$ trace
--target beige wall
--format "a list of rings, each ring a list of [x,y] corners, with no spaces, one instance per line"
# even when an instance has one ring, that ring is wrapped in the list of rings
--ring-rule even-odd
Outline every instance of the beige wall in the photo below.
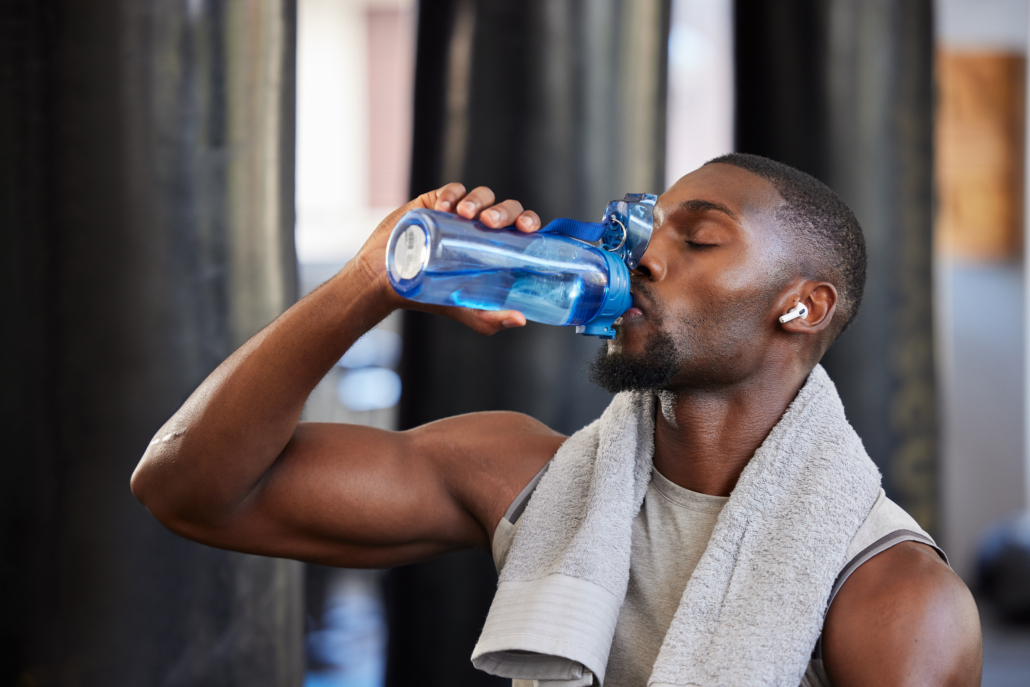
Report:
[[[935,308],[941,412],[941,467],[942,541],[956,569],[970,582],[975,581],[975,547],[988,524],[1027,506],[1025,442],[1025,295],[1023,257],[1023,216],[1026,56],[1028,8],[1027,0],[937,0],[937,81],[938,101],[935,154],[938,205],[935,226]]]

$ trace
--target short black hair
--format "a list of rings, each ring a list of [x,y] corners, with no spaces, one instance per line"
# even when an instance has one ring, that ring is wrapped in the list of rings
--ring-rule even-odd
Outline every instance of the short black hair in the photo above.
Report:
[[[838,320],[837,335],[844,331],[855,318],[861,303],[866,278],[867,256],[863,232],[854,214],[839,196],[825,184],[814,177],[790,166],[758,155],[742,153],[732,153],[712,159],[705,164],[728,164],[748,171],[770,182],[786,203],[777,211],[777,218],[784,229],[793,234],[797,246],[805,248],[798,251],[798,266],[809,278],[830,281],[838,290],[837,312],[834,319]]]

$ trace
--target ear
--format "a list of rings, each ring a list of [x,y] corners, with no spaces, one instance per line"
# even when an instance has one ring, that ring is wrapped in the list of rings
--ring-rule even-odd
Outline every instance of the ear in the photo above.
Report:
[[[835,312],[837,300],[837,292],[834,286],[827,282],[802,281],[784,293],[778,303],[776,326],[789,333],[810,334],[820,333],[830,326]],[[782,324],[777,319],[799,304],[803,304],[808,312],[802,317],[798,317]]]

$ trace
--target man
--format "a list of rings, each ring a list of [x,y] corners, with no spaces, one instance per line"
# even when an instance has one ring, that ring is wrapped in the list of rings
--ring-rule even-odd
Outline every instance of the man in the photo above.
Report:
[[[412,208],[432,208],[478,218],[487,226],[530,232],[541,227],[538,216],[511,199],[497,204],[491,190],[449,184],[391,213],[347,267],[251,339],[217,369],[157,434],[132,478],[132,491],[160,521],[178,534],[211,546],[345,567],[385,567],[415,562],[467,547],[492,548],[501,564],[518,523],[511,510],[517,499],[568,440],[523,414],[492,412],[450,418],[405,432],[298,421],[310,391],[354,341],[396,308],[417,308],[453,317],[485,335],[526,323],[522,314],[430,307],[403,300],[391,290],[384,270],[386,237],[400,216]],[[791,405],[827,348],[858,311],[864,278],[864,243],[852,213],[825,186],[796,170],[755,156],[733,155],[717,159],[679,180],[657,201],[652,241],[632,277],[633,303],[594,366],[594,377],[612,391],[645,390],[656,398],[653,416],[653,480],[634,523],[629,588],[608,659],[606,685],[645,684],[691,572],[682,565],[646,573],[639,559],[646,555],[655,567],[679,554],[652,547],[662,494],[705,516],[686,527],[703,533],[693,565],[742,473]],[[862,685],[979,685],[981,653],[977,611],[968,590],[920,534],[854,565],[826,613],[819,645],[822,662],[805,673],[805,684]],[[903,519],[881,495],[859,531],[870,531],[877,512]],[[800,304],[806,313],[781,323],[779,318]],[[675,599],[655,606],[654,593]]]

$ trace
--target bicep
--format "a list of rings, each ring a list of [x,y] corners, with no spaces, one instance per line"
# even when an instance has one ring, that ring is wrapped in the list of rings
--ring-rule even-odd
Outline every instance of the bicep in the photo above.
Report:
[[[826,670],[834,687],[848,687],[860,685],[980,685],[981,653],[979,622],[974,600],[963,583],[929,548],[909,541],[891,548],[866,562],[844,584],[829,610],[824,627],[823,652]]]
[[[458,549],[489,545],[490,524],[498,507],[510,500],[560,444],[561,438],[532,419],[510,413],[485,413],[451,418],[406,432],[394,432],[361,426],[302,422],[278,459],[257,487],[224,526],[192,538],[223,548],[347,567],[384,567],[411,563]]]

